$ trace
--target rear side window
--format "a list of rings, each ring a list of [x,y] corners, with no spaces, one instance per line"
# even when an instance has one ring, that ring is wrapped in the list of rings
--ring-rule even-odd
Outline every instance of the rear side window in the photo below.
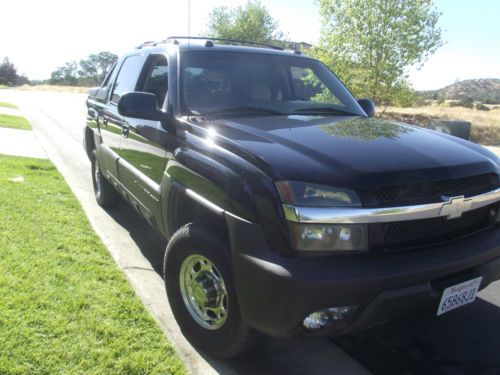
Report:
[[[117,78],[115,82],[111,99],[112,102],[117,103],[122,95],[130,91],[134,91],[138,75],[142,67],[143,57],[139,55],[134,55],[126,58],[121,67]]]

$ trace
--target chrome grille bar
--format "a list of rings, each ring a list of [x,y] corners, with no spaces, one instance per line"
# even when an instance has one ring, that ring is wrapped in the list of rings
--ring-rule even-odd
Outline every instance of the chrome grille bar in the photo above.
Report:
[[[442,217],[447,217],[451,219],[459,217],[465,212],[477,209],[494,203],[500,201],[500,188],[495,190],[482,194],[467,198],[462,197],[451,197],[443,202],[419,205],[381,208],[357,208],[335,207],[308,207],[294,206],[287,204],[282,205],[286,220],[293,222],[304,223],[345,224],[379,223],[384,222],[406,221]]]

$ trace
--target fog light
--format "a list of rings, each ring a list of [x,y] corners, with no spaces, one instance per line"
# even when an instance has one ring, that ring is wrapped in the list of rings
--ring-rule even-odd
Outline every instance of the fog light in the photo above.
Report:
[[[319,310],[314,312],[306,317],[303,322],[303,325],[306,330],[313,331],[317,330],[326,326],[332,321],[337,321],[345,319],[353,312],[356,310],[357,306],[346,306],[342,307],[334,307],[326,309]]]
[[[303,326],[308,330],[316,330],[321,328],[327,325],[331,320],[331,315],[328,310],[321,310],[314,312],[305,318],[303,322]]]
[[[356,306],[346,306],[344,307],[337,307],[329,308],[328,310],[330,313],[333,320],[342,320],[346,318],[349,315],[356,310]]]

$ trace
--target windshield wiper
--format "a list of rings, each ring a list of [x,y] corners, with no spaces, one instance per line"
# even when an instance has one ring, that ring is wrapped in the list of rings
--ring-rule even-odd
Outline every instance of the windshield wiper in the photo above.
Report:
[[[256,107],[246,106],[242,106],[240,107],[230,107],[216,110],[203,113],[203,115],[234,114],[242,114],[247,113],[267,115],[284,115],[286,114],[272,109]]]
[[[324,113],[330,114],[347,115],[354,116],[356,115],[352,113],[344,110],[328,107],[313,107],[311,108],[302,108],[294,110],[294,112],[306,113],[311,114],[326,114]]]

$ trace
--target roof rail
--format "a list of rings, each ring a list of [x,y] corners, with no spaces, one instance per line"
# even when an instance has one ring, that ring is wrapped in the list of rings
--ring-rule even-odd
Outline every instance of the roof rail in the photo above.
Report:
[[[153,41],[147,41],[135,47],[135,49],[140,49],[144,47],[153,46],[155,46],[160,43],[164,43],[166,41],[161,41],[157,42]]]
[[[229,44],[238,45],[244,45],[257,46],[264,47],[277,50],[283,50],[283,48],[267,44],[253,42],[234,39],[220,38],[201,37],[179,36],[172,36],[167,38],[164,42],[173,41],[175,42],[179,39],[196,40],[219,41],[225,42]]]

